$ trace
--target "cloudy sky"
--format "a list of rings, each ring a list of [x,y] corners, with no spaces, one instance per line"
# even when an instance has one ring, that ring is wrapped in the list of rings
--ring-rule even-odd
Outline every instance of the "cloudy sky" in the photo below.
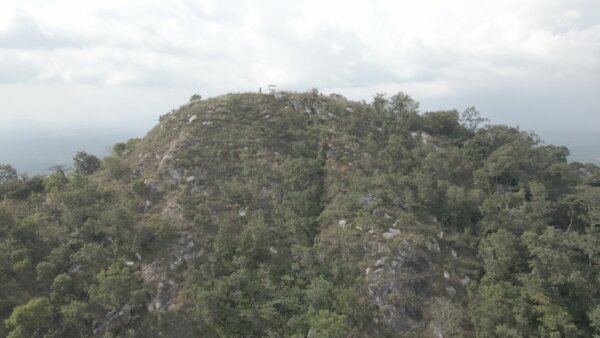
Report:
[[[24,134],[29,128],[41,127],[59,134],[78,127],[91,137],[98,131],[115,130],[121,135],[140,136],[156,122],[158,116],[183,103],[195,92],[207,97],[236,91],[254,91],[273,83],[281,89],[302,91],[317,87],[324,92],[339,92],[350,98],[370,100],[375,93],[404,91],[420,101],[423,110],[458,109],[474,106],[494,122],[516,125],[543,133],[549,131],[600,133],[600,110],[597,103],[600,92],[600,0],[460,0],[450,1],[338,0],[252,1],[208,0],[204,1],[68,0],[0,0],[0,140],[15,139],[17,133]]]

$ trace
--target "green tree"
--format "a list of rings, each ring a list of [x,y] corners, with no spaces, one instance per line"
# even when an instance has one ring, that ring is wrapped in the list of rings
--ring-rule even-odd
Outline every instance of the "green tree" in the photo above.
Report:
[[[379,116],[386,111],[388,101],[385,93],[379,93],[374,96],[373,100],[372,105],[375,110],[375,111]]]
[[[50,302],[47,298],[41,297],[29,300],[26,304],[18,306],[15,308],[10,316],[5,322],[6,326],[10,331],[7,338],[24,338],[41,337],[43,336],[43,332],[49,324],[50,319],[52,315],[52,307]]]
[[[43,186],[45,190],[52,192],[56,192],[62,189],[69,181],[64,172],[64,167],[60,166],[53,167],[54,172],[50,175],[44,178]]]
[[[510,280],[516,278],[518,273],[521,273],[526,266],[524,259],[524,250],[520,242],[519,238],[503,228],[485,238],[480,247],[480,254],[483,259],[484,267],[486,274],[484,278],[496,280]]]
[[[95,303],[106,309],[118,309],[129,302],[132,298],[133,292],[140,288],[140,283],[139,276],[122,262],[117,261],[111,265],[108,269],[101,271],[97,276],[98,285],[94,285],[89,289],[90,300]]]
[[[73,300],[60,308],[60,313],[62,317],[61,326],[57,331],[58,331],[56,335],[62,337],[72,337],[74,338],[87,336],[91,335],[90,329],[91,325],[87,309],[88,305],[85,303],[77,300]]]
[[[392,96],[389,100],[389,107],[391,111],[395,114],[399,115],[402,117],[407,117],[414,114],[418,113],[419,106],[420,106],[419,102],[414,101],[409,95],[402,92],[398,92],[398,93]]]
[[[308,335],[312,337],[335,338],[347,337],[350,331],[346,316],[335,313],[325,309],[317,310],[310,308],[307,314],[307,321],[310,326],[310,329]]]
[[[489,119],[483,118],[475,107],[469,107],[461,114],[459,122],[466,128],[471,132],[475,132],[480,124],[489,121]]]
[[[17,172],[15,168],[8,164],[4,164],[0,165],[0,184],[2,184],[13,181],[18,179],[18,177]]]
[[[595,306],[592,310],[588,312],[588,316],[590,321],[590,325],[595,331],[594,330],[595,334],[594,337],[600,337],[600,305]]]
[[[79,151],[72,160],[74,160],[75,172],[81,174],[85,175],[89,175],[93,173],[99,169],[101,165],[100,159],[93,155],[89,154],[84,151]]]
[[[531,309],[527,302],[525,302],[521,289],[507,282],[490,281],[482,283],[478,288],[475,296],[470,299],[470,312],[477,337],[527,337],[531,336]]]
[[[21,197],[27,197],[27,193],[23,188],[25,182],[23,180],[19,180],[16,169],[10,165],[6,164],[4,165],[0,165],[0,197],[4,196],[13,197],[18,197],[15,195],[24,195]]]

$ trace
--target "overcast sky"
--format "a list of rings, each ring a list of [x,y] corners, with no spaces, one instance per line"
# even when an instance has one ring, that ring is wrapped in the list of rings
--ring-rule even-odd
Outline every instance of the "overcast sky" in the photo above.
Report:
[[[324,92],[338,92],[350,98],[370,100],[375,93],[404,91],[420,101],[423,110],[458,109],[474,106],[494,122],[521,126],[529,130],[600,131],[600,110],[597,103],[600,92],[600,0],[460,0],[452,1],[300,0],[208,1],[62,0],[0,0],[0,112],[5,138],[10,137],[13,126],[52,126],[58,129],[84,124],[91,131],[106,127],[139,134],[151,127],[160,115],[182,104],[195,92],[207,97],[236,91],[254,91],[273,83],[281,89],[305,91],[315,87]]]

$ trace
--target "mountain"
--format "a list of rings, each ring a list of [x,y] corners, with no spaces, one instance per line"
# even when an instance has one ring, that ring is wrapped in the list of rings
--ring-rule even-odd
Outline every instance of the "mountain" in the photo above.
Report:
[[[145,137],[116,144],[111,155],[101,160],[82,151],[75,156],[75,172],[57,171],[45,177],[19,178],[9,166],[0,167],[0,292],[0,315],[5,321],[0,333],[9,337],[473,337],[587,337],[600,333],[599,263],[600,168],[567,161],[567,148],[543,144],[536,135],[503,125],[486,125],[475,110],[418,113],[418,104],[407,95],[376,96],[372,103],[352,102],[339,95],[322,96],[315,90],[307,93],[231,94],[205,100],[197,98],[166,115]]]

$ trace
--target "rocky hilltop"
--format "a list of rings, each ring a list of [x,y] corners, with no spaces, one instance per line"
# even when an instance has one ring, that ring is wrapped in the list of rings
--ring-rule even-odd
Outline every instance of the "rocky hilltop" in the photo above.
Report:
[[[197,98],[160,118],[159,124],[144,137],[115,145],[113,155],[95,164],[93,155],[80,156],[73,173],[60,170],[44,178],[1,178],[0,238],[0,309],[5,325],[0,333],[15,337],[43,336],[60,337],[104,336],[109,337],[376,337],[461,337],[590,336],[600,327],[598,288],[600,171],[596,166],[567,162],[568,149],[544,144],[533,134],[506,126],[484,126],[476,110],[419,113],[418,104],[402,92],[389,98],[379,94],[371,103],[350,101],[339,95],[312,93],[231,94],[205,100]]]

